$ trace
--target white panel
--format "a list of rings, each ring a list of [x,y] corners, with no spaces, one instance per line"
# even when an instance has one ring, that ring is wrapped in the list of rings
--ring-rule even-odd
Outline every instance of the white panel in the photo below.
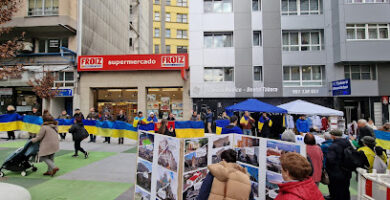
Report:
[[[252,62],[254,66],[263,66],[263,47],[253,47],[252,50]]]
[[[252,12],[252,29],[255,30],[262,30],[262,12]]]
[[[212,13],[208,13],[203,15],[202,16],[202,25],[203,25],[202,29],[206,31],[233,31],[234,27],[234,14],[232,13],[220,13],[216,14]]]
[[[235,63],[235,59],[234,48],[212,48],[208,49],[204,49],[203,51],[203,55],[204,61],[203,59],[203,64],[205,67],[216,66],[222,67],[225,66],[229,66],[234,67]]]

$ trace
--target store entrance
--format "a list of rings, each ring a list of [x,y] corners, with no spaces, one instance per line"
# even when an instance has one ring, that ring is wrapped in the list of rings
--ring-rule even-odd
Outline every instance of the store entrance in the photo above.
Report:
[[[129,122],[133,121],[133,120],[136,115],[138,108],[137,99],[138,101],[138,90],[135,88],[128,88],[124,89],[112,88],[108,89],[94,89],[95,97],[95,103],[94,107],[96,107],[100,115],[105,114],[103,113],[108,112],[112,115],[113,119],[116,119],[116,117],[119,113],[121,109],[124,111],[127,117]]]

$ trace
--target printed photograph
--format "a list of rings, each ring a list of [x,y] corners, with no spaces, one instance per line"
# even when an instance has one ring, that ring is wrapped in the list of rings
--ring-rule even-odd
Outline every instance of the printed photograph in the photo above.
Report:
[[[137,169],[137,173],[136,177],[137,181],[137,185],[141,187],[147,191],[151,191],[151,187],[152,171],[152,163],[149,162],[141,159],[139,159],[138,162]]]
[[[231,144],[231,136],[221,136],[219,137],[213,137],[212,140],[212,148],[219,148],[227,146],[230,146]]]
[[[299,153],[300,151],[300,146],[298,145],[284,143],[276,141],[267,141],[267,169],[276,173],[281,173],[281,168],[279,159],[282,153],[287,152],[295,152]]]
[[[253,192],[253,196],[256,198],[257,197],[259,197],[259,184],[256,182],[251,182],[251,188]]]
[[[275,199],[278,194],[279,190],[277,184],[281,184],[279,183],[283,182],[283,179],[281,174],[272,172],[271,171],[267,171],[266,174],[266,199],[269,200]]]
[[[160,141],[158,147],[158,163],[159,165],[164,167],[167,169],[177,172],[179,156],[179,153],[180,141],[173,138],[160,136]]]
[[[183,190],[183,199],[188,200],[196,200],[203,182],[203,181],[207,174],[207,169],[203,169],[203,170],[192,172],[185,174],[184,173]]]
[[[250,174],[250,178],[251,182],[254,182],[258,183],[259,175],[259,169],[254,167],[249,166],[244,164],[241,164],[242,167],[246,168],[247,172]]]
[[[170,171],[164,168],[160,167],[159,168],[157,174],[156,194],[157,197],[162,200],[176,200],[177,198],[177,186],[178,186],[176,173]]]
[[[198,151],[190,153],[186,155],[185,156],[185,161],[184,165],[185,169],[184,171],[186,172],[195,170],[201,168],[207,167],[207,151],[205,150],[203,151]]]
[[[233,149],[229,146],[225,146],[227,147],[215,148],[217,149],[212,149],[212,164],[218,163],[222,161],[221,157],[221,153],[226,150],[231,149]]]
[[[235,138],[235,145],[238,157],[238,161],[255,166],[259,166],[259,144],[260,140],[258,138],[246,137],[248,136],[237,135]]]
[[[187,154],[192,152],[201,151],[206,151],[207,153],[208,142],[208,138],[201,138],[199,139],[191,139],[185,140],[185,154]]]
[[[136,186],[135,189],[135,200],[150,200],[150,194],[145,191],[139,187]]]
[[[139,157],[140,157],[151,162],[153,162],[153,158],[154,142],[154,135],[149,133],[141,132],[139,142]]]

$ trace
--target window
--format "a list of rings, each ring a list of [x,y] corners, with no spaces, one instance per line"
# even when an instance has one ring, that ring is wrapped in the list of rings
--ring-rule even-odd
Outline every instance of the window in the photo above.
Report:
[[[156,21],[160,21],[160,13],[159,12],[155,12],[154,15],[155,15],[154,20]]]
[[[188,52],[187,47],[188,46],[177,46],[177,53],[187,53]]]
[[[130,5],[129,11],[131,16],[133,13],[133,5]]]
[[[187,0],[177,0],[177,6],[186,7],[187,7]]]
[[[59,5],[59,0],[29,0],[29,4],[28,15],[31,16],[54,15],[58,15]]]
[[[160,4],[160,0],[154,0],[154,4]]]
[[[177,30],[177,38],[186,39],[187,37],[187,30]]]
[[[68,39],[66,38],[62,38],[64,39],[44,39],[40,40],[39,39],[38,52],[43,53],[55,53],[60,52],[60,47],[68,47]]]
[[[133,45],[133,38],[129,38],[129,46],[132,47]]]
[[[154,52],[155,54],[159,54],[160,53],[160,49],[159,45],[154,45]]]
[[[232,12],[233,8],[233,5],[232,0],[204,0],[204,12],[207,13],[228,13]]]
[[[261,0],[252,0],[252,11],[261,11]]]
[[[388,0],[347,0],[347,3],[351,4],[355,4],[368,3],[386,3],[390,1]]]
[[[169,54],[171,53],[171,46],[170,45],[166,45],[166,53]]]
[[[254,31],[253,34],[253,46],[261,46],[262,44],[262,42],[261,31]]]
[[[322,50],[324,49],[323,40],[323,32],[322,30],[320,31],[311,31],[303,32],[287,31],[283,31],[283,51],[317,51]]]
[[[166,33],[165,31],[166,35],[166,38],[170,38],[171,36],[171,30],[170,29],[166,29]]]
[[[56,72],[54,75],[55,79],[56,78],[54,82],[54,87],[73,87],[75,82],[74,77],[74,72]]]
[[[165,0],[166,5],[169,5],[167,6],[171,5],[171,0]]]
[[[204,81],[207,82],[218,82],[229,81],[233,81],[234,79],[234,68],[232,67],[206,67],[204,70]]]
[[[171,20],[171,14],[170,13],[166,13],[165,17],[166,17],[165,21],[168,22],[172,21]]]
[[[347,24],[346,27],[347,36],[347,40],[378,40],[389,39],[389,24]]]
[[[282,0],[281,5],[282,15],[317,15],[322,14],[322,0]]]
[[[187,14],[177,14],[177,22],[183,23],[187,23]]]
[[[232,47],[233,45],[233,33],[231,32],[226,32],[228,33],[222,32],[205,32],[204,35],[204,44],[205,48],[213,48],[228,47]]]
[[[262,81],[262,66],[254,66],[254,81]]]
[[[154,37],[160,37],[160,29],[159,28],[155,28],[154,31]]]
[[[376,66],[374,65],[345,65],[344,68],[344,74],[346,79],[357,80],[376,80]]]
[[[283,85],[287,87],[291,86],[294,87],[299,86],[297,87],[316,86],[322,86],[324,78],[324,66],[284,66],[283,69]]]

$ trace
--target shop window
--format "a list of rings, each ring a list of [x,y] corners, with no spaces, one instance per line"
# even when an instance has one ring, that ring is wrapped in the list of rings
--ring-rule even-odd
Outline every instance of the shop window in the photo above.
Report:
[[[59,5],[59,0],[29,0],[29,4],[28,13],[29,16],[35,16],[54,15],[58,15]]]
[[[232,67],[206,67],[204,70],[204,81],[207,82],[229,82],[234,81],[234,68]]]
[[[262,81],[262,66],[254,66],[254,81]]]
[[[179,87],[173,87],[171,88],[147,88],[147,113],[154,112],[156,116],[161,119],[166,119],[171,111],[177,120],[183,120],[183,88]]]
[[[75,86],[74,73],[75,72],[57,72],[53,75],[57,78],[56,79],[54,82],[54,87],[73,87]]]
[[[177,46],[177,53],[187,53],[188,51],[188,50],[187,46]]]
[[[324,66],[284,66],[283,69],[283,85],[286,87],[296,87],[296,86],[300,87],[321,86],[322,86],[324,79]]]
[[[64,47],[68,48],[68,39],[66,38],[62,38],[64,39],[40,39],[38,43],[39,43],[38,48],[38,52],[41,53],[55,53],[60,52],[60,47]]]
[[[346,79],[357,80],[376,80],[376,66],[374,65],[345,65],[344,68],[344,74]]]

